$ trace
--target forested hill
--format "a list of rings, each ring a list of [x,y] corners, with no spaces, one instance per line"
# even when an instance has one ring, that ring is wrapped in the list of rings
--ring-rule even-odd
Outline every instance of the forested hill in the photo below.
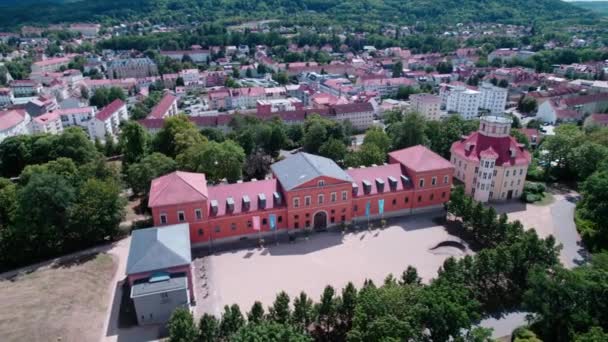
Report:
[[[382,23],[413,24],[420,20],[430,24],[466,22],[493,22],[526,24],[533,21],[540,23],[564,20],[584,21],[589,24],[593,24],[594,16],[588,11],[559,0],[106,0],[102,1],[90,0],[26,0],[18,1],[0,1],[0,27],[6,29],[25,24],[42,24],[69,22],[110,22],[127,19],[132,20],[147,19],[157,23],[185,23],[193,21],[214,21],[218,20],[235,21],[247,19],[274,18],[290,20],[324,20],[337,23]]]

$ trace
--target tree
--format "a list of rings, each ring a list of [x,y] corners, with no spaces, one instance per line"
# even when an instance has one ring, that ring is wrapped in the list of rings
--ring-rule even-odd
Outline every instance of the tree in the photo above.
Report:
[[[572,162],[571,166],[575,168],[571,172],[576,173],[578,180],[586,180],[591,174],[600,169],[600,164],[604,161],[608,160],[608,148],[594,142],[586,141],[579,146],[572,149],[570,153],[570,158]]]
[[[286,72],[282,71],[275,73],[272,75],[272,79],[281,85],[284,85],[288,83],[289,82],[289,78]]]
[[[448,74],[453,72],[453,67],[451,63],[452,62],[439,62],[436,67],[438,73],[439,72],[441,74]]]
[[[16,196],[17,188],[15,184],[8,179],[4,178],[0,178],[0,231],[2,231],[2,227],[6,227],[13,223],[14,216],[16,208]],[[1,232],[0,234],[0,240],[1,238]]]
[[[357,290],[353,284],[350,281],[342,291],[342,295],[338,305],[337,310],[339,320],[343,326],[344,335],[351,329],[356,307],[357,301]]]
[[[327,138],[327,130],[324,125],[320,122],[314,122],[307,128],[303,138],[303,146],[305,151],[312,154],[318,154],[320,148],[323,143]]]
[[[281,324],[287,324],[291,319],[291,313],[289,305],[290,299],[288,295],[282,290],[277,296],[274,302],[272,307],[269,307],[268,311],[269,311],[268,317],[269,319]]]
[[[199,325],[199,330],[200,334],[198,340],[199,342],[203,342],[216,341],[219,336],[219,323],[215,316],[206,313],[200,318]]]
[[[318,153],[322,156],[326,157],[333,160],[337,162],[343,160],[347,152],[346,146],[342,141],[332,138],[329,139],[320,146]]]
[[[189,310],[185,308],[177,308],[172,314],[170,319],[168,323],[169,337],[169,342],[196,342],[198,334],[198,330],[194,322],[193,316]]]
[[[397,99],[404,100],[408,100],[410,96],[410,95],[418,93],[417,92],[413,87],[409,86],[400,86],[398,89],[396,96]]]
[[[397,62],[393,64],[392,71],[392,77],[395,78],[402,77],[403,75],[403,65],[402,61],[397,61]]]
[[[424,117],[417,113],[408,113],[404,118],[402,122],[391,125],[387,134],[391,137],[393,148],[400,149],[418,145],[424,145],[428,143],[428,138],[424,135],[426,124]]]
[[[208,180],[214,182],[218,182],[223,179],[227,179],[230,182],[235,182],[241,178],[243,166],[245,159],[245,154],[242,148],[238,144],[231,140],[227,140],[221,143],[213,141],[191,146],[177,157],[177,162],[181,169],[187,170],[193,172],[201,172],[206,174]]]
[[[18,227],[13,242],[16,246],[20,246],[19,253],[24,256],[29,254],[34,259],[52,255],[65,247],[64,239],[69,240],[73,237],[73,232],[69,232],[67,216],[67,212],[76,199],[76,190],[63,176],[52,173],[35,173],[23,187],[18,190],[16,200],[17,206],[15,214],[15,221]]]
[[[259,324],[251,324],[241,328],[230,338],[230,341],[239,342],[268,341],[312,342],[312,338],[304,333],[295,329],[291,326],[286,324],[280,324],[273,322],[263,322]]]
[[[402,273],[400,284],[403,285],[420,285],[421,283],[421,279],[418,275],[416,267],[408,266],[406,270]]]
[[[242,327],[246,323],[238,306],[239,305],[233,304],[230,308],[227,304],[224,308],[224,312],[220,324],[220,329],[219,336],[225,339],[230,337]]]
[[[262,322],[264,318],[264,309],[261,302],[257,301],[253,304],[253,305],[250,311],[247,315],[248,321],[248,323],[253,324],[257,324]]]
[[[68,127],[56,138],[51,140],[52,144],[49,154],[51,158],[49,159],[55,159],[61,157],[70,158],[78,165],[80,165],[91,161],[100,156],[96,151],[93,143],[82,129],[78,127]]]
[[[507,80],[506,79],[502,79],[498,82],[497,86],[503,88],[508,88],[509,85]]]
[[[299,296],[295,298],[293,304],[294,308],[292,318],[294,324],[300,328],[300,330],[305,330],[309,327],[313,320],[313,303],[311,299],[302,291]]]
[[[176,170],[177,166],[176,162],[172,159],[160,153],[152,153],[142,159],[138,162],[130,165],[127,170],[127,182],[135,194],[142,194],[147,195],[149,191],[150,186],[153,179]]]
[[[164,154],[170,157],[174,158],[179,154],[183,152],[191,146],[199,145],[207,140],[202,136],[194,124],[190,122],[187,116],[183,115],[178,115],[166,119],[161,130],[155,135],[153,142],[153,150]]]
[[[150,137],[148,132],[141,125],[134,121],[128,121],[122,126],[119,138],[119,147],[123,155],[123,163],[128,166],[129,165],[138,162],[147,154],[150,141]]]
[[[574,342],[597,342],[608,341],[608,333],[605,333],[601,327],[592,327],[589,331],[583,334],[579,334],[575,336]]]
[[[104,241],[107,237],[114,238],[120,233],[119,226],[125,215],[125,210],[126,200],[120,196],[121,188],[114,182],[109,180],[105,181],[94,179],[88,179],[78,190],[77,201],[68,209],[68,220],[71,227],[70,231],[78,232],[79,238],[84,244],[89,244]]]
[[[335,326],[337,318],[337,305],[335,296],[335,291],[333,287],[328,285],[325,288],[321,296],[320,302],[315,305],[316,318],[316,322],[319,326],[323,334],[328,334]]]
[[[526,149],[530,149],[530,144],[528,139],[526,135],[520,131],[515,129],[512,129],[511,132],[511,136],[515,137],[517,141],[519,144],[523,144]]]
[[[366,131],[365,138],[364,136],[363,144],[372,144],[376,146],[385,154],[389,151],[391,141],[389,136],[382,129],[378,127],[372,127]]]
[[[243,169],[244,178],[249,180],[254,178],[257,179],[264,179],[270,171],[270,167],[272,163],[272,158],[268,155],[260,151],[257,151],[249,155],[248,155],[245,161]]]
[[[524,96],[519,100],[517,108],[520,112],[525,113],[535,113],[538,107],[538,104],[535,98],[526,96]]]

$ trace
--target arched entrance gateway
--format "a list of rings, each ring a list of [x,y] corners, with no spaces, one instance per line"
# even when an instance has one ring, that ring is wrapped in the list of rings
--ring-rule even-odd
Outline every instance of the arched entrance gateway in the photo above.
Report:
[[[324,211],[320,211],[316,213],[315,212],[314,218],[313,225],[315,229],[325,229],[327,226],[327,213]]]

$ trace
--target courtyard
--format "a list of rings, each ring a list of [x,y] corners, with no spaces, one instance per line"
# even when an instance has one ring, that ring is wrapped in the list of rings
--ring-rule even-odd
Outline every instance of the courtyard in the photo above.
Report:
[[[380,285],[390,273],[398,279],[408,265],[416,267],[422,279],[428,281],[436,276],[438,269],[448,257],[461,255],[471,252],[450,246],[436,246],[445,241],[461,241],[447,233],[444,227],[435,223],[435,219],[442,214],[435,213],[390,220],[388,228],[356,231],[344,234],[336,231],[324,232],[312,235],[307,239],[302,238],[292,243],[274,243],[272,239],[263,247],[220,252],[195,260],[197,296],[197,314],[209,313],[220,315],[225,305],[238,304],[243,311],[248,311],[255,301],[259,300],[266,306],[271,305],[277,293],[284,290],[292,299],[303,291],[315,300],[319,298],[325,286],[330,285],[339,290],[350,281],[359,288],[367,278]]]

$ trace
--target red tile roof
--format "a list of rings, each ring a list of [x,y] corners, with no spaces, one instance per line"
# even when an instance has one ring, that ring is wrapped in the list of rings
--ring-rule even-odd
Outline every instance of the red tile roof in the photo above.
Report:
[[[206,179],[204,174],[176,171],[153,180],[151,186],[148,204],[149,208],[202,201],[208,198],[208,192]]]
[[[106,106],[100,111],[95,116],[97,120],[103,121],[107,120],[114,113],[124,106],[125,104],[122,100],[118,99],[117,99],[112,102]]]
[[[529,152],[519,145],[516,139],[510,136],[502,137],[489,137],[475,131],[463,140],[452,143],[451,152],[469,160],[475,161],[479,161],[482,152],[486,151],[487,149],[492,148],[493,152],[497,154],[496,165],[500,166],[505,165],[522,165],[529,164],[531,160],[531,156]],[[515,156],[511,159],[511,149],[515,150]],[[467,145],[472,146],[469,150],[465,150]]]
[[[449,161],[422,145],[415,146],[389,153],[389,156],[396,160],[408,168],[417,172],[423,172],[436,170],[449,169],[454,167]]]
[[[26,111],[21,109],[16,110],[0,111],[0,130],[6,130],[11,128],[15,126],[24,121],[26,115]]]
[[[372,184],[371,191],[366,195],[373,195],[378,193],[376,178],[381,178],[384,182],[384,192],[390,192],[390,188],[388,180],[388,177],[393,177],[397,182],[397,186],[396,191],[406,190],[401,179],[402,172],[400,164],[389,164],[385,165],[375,166],[370,167],[351,169],[345,171],[354,179],[352,181],[358,185],[358,191],[356,196],[364,196],[364,191],[362,183],[365,179]]]
[[[258,196],[260,193],[264,194],[266,201],[266,209],[274,209],[273,193],[277,191],[277,179],[272,179],[231,184],[226,184],[210,187],[209,188],[209,200],[216,200],[218,204],[218,213],[212,216],[219,216],[226,215],[226,199],[230,197],[234,200],[234,207],[233,214],[238,214],[243,213],[242,202],[243,196],[248,196],[250,203],[250,208],[245,212],[251,212],[258,211]]]
[[[608,125],[608,114],[600,113],[595,113],[590,116],[590,121],[596,124],[605,126]]]
[[[153,107],[149,115],[148,114],[148,118],[162,118],[167,112],[171,106],[177,98],[173,95],[169,93],[166,93],[156,106]]]
[[[605,101],[608,101],[608,93],[600,93],[596,94],[573,97],[564,99],[563,101],[568,107],[585,104],[590,103]]]

